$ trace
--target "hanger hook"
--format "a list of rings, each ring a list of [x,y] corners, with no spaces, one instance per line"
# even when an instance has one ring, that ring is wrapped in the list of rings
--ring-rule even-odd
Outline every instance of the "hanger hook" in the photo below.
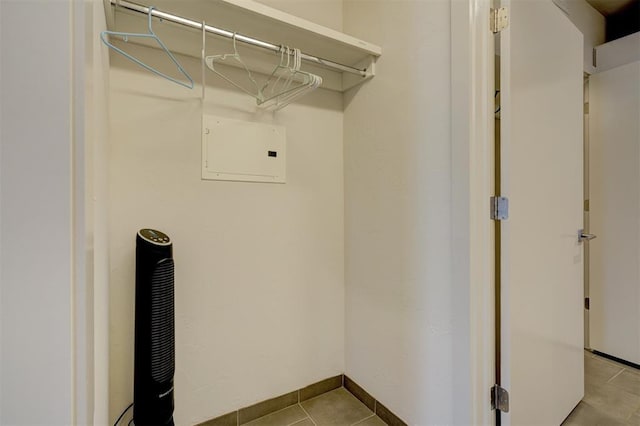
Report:
[[[232,37],[234,52],[234,54],[238,55],[236,40],[237,32],[234,32]]]
[[[154,34],[152,27],[152,12],[155,8],[154,6],[150,6],[148,9],[148,29],[150,34]]]

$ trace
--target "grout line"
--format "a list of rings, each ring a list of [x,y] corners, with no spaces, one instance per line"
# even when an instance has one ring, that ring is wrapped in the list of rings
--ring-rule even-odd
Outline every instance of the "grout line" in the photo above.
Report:
[[[341,388],[337,388],[333,389],[315,396],[311,398],[306,399],[305,401],[301,401],[300,403],[301,405],[301,402],[305,402],[313,400],[324,396]],[[3,0],[0,0],[1,1]]]
[[[252,420],[252,421],[256,420],[261,419],[268,416],[275,415],[275,414],[289,409],[298,404],[296,403],[295,403],[283,408],[269,413],[257,419]]]
[[[286,426],[293,426],[306,420],[310,418],[308,416],[304,418],[296,421]]]
[[[262,416],[245,423],[243,423],[243,425],[247,425],[251,423],[264,418],[286,410],[298,404],[295,403],[293,404],[278,410],[274,411],[273,411]],[[238,423],[239,421],[239,410],[238,412]],[[293,423],[297,423],[298,421],[297,421]],[[299,420],[300,421],[305,419],[303,419]],[[291,426],[289,425],[288,425],[286,426]]]
[[[618,368],[624,368],[628,370],[631,369],[635,371],[636,371],[640,370],[630,365],[625,364],[609,358],[599,355],[595,353],[592,353],[592,357],[595,359],[602,361],[610,365],[614,366]]]
[[[351,424],[351,426],[355,426],[367,420],[376,416],[375,413],[355,423]]]
[[[240,426],[239,419],[240,415],[239,417],[239,410],[236,410],[236,426]]]
[[[298,404],[301,408],[305,414],[306,414],[313,424],[315,426],[317,426],[316,422],[314,420],[306,410],[301,404]]]
[[[621,370],[608,380],[607,381],[606,383],[609,383],[625,371],[625,368],[622,368]]]

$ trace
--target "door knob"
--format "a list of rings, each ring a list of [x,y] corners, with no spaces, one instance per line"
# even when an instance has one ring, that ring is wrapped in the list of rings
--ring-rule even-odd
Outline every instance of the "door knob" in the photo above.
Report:
[[[585,229],[582,229],[578,231],[578,242],[589,241],[596,238],[597,236],[594,234],[585,233],[584,230]]]

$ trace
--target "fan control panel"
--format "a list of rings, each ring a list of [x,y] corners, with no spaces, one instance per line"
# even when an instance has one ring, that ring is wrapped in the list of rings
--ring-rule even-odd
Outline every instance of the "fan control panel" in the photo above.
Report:
[[[149,242],[154,244],[161,245],[167,245],[171,244],[169,237],[165,234],[163,232],[151,229],[143,229],[138,232],[139,236]]]

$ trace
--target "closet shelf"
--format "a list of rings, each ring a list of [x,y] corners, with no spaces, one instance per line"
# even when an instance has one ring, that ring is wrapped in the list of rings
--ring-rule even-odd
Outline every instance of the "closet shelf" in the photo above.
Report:
[[[270,73],[273,68],[276,54],[274,49],[281,45],[298,48],[303,52],[303,69],[323,77],[323,88],[343,92],[375,76],[375,62],[382,52],[380,47],[340,32],[250,0],[195,0],[187,1],[165,0],[146,0],[154,1],[146,6],[124,0],[104,0],[107,12],[107,25],[110,30],[126,32],[144,32],[147,24],[148,6],[153,6],[154,30],[164,41],[172,52],[193,57],[200,58],[202,45],[202,21],[207,25],[206,50],[208,55],[228,52],[231,48],[231,36],[236,33],[238,47],[252,72]],[[152,42],[143,40],[135,43],[156,47]]]

